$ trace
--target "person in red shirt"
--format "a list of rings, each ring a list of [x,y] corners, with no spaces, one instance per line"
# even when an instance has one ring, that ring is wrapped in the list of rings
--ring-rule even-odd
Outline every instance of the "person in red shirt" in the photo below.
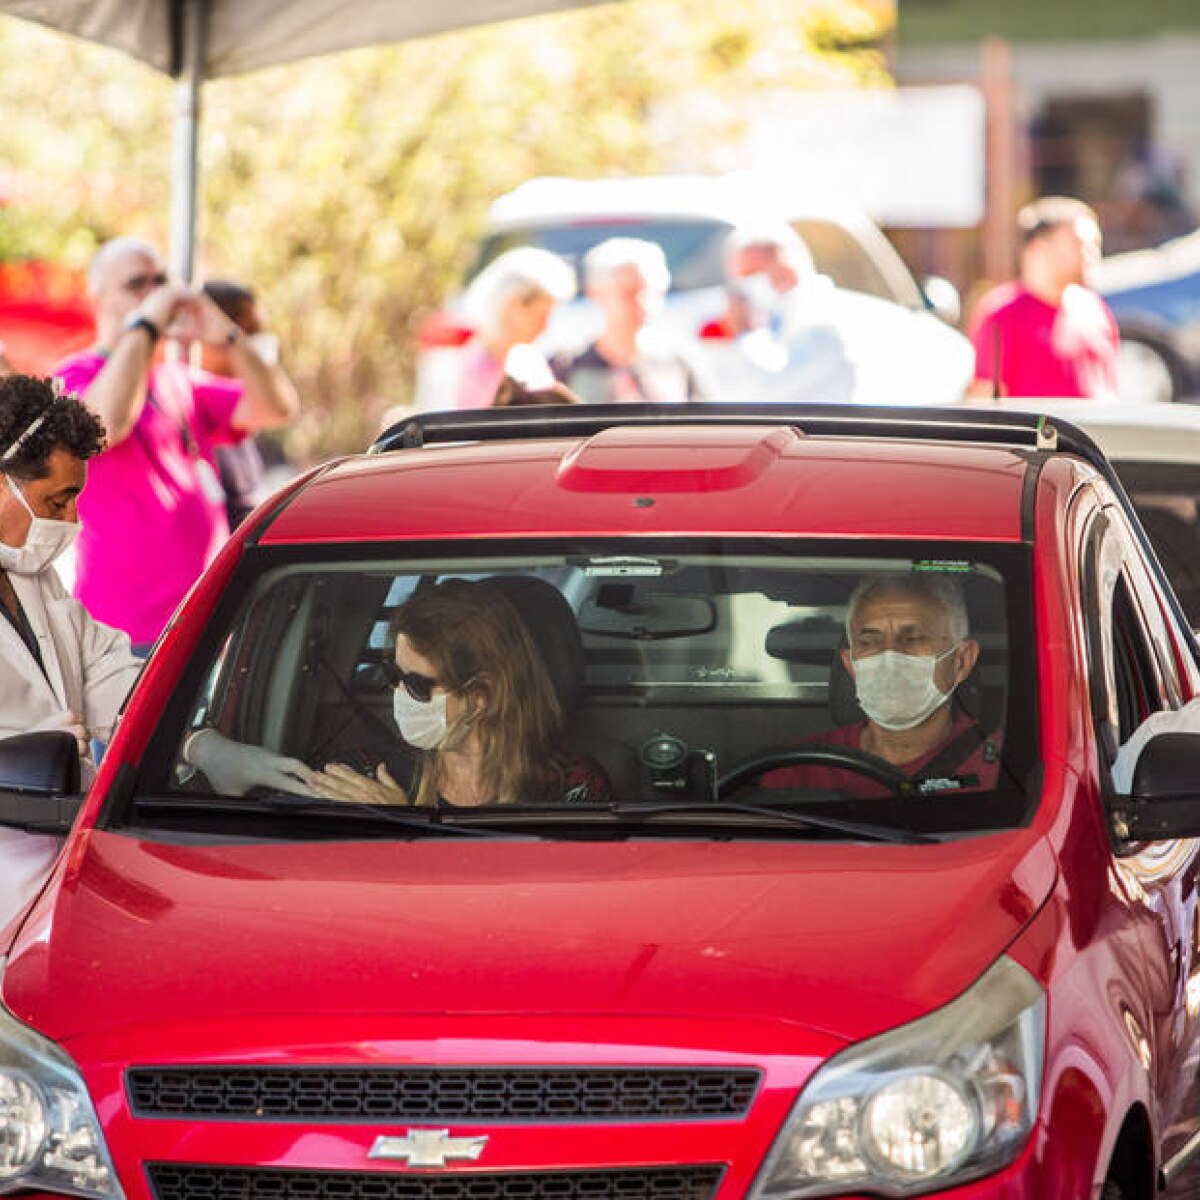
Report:
[[[1090,270],[1100,257],[1101,231],[1095,212],[1080,200],[1064,197],[1045,197],[1022,208],[1017,218],[1022,240],[1019,278],[986,292],[975,309],[969,331],[976,355],[974,379],[967,392],[972,397],[1035,397],[1116,398],[1119,333],[1114,316],[1102,298],[1087,286]]]
[[[961,588],[951,575],[869,576],[853,592],[847,609],[847,647],[840,652],[842,664],[854,683],[857,700],[866,720],[830,730],[808,740],[809,744],[849,747],[883,761],[926,791],[989,789],[995,785],[998,766],[998,741],[994,733],[987,733],[954,701],[956,689],[968,678],[979,656],[979,643],[970,636],[967,611]],[[820,765],[799,765],[766,772],[759,783],[765,788],[820,788],[861,796],[887,795],[888,787],[848,768]]]

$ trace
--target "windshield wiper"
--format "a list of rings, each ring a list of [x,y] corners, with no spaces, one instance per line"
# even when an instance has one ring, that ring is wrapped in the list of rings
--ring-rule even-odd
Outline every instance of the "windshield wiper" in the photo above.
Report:
[[[907,829],[798,812],[791,808],[720,801],[682,802],[614,802],[604,805],[489,806],[462,810],[446,806],[398,807],[352,803],[277,791],[265,795],[240,797],[216,795],[137,798],[138,808],[217,816],[243,816],[267,813],[322,817],[396,826],[419,836],[461,835],[488,838],[543,838],[570,828],[605,822],[652,823],[665,817],[665,823],[723,825],[747,817],[869,841],[899,844],[934,844],[939,839]]]
[[[788,808],[723,801],[703,801],[692,803],[666,802],[614,803],[605,810],[623,818],[650,819],[660,816],[685,816],[703,819],[707,813],[716,813],[761,817],[810,829],[842,834],[850,838],[899,844],[930,844],[938,842],[937,838],[907,829],[852,821],[800,812]]]
[[[397,807],[340,801],[285,792],[272,792],[253,796],[230,796],[218,794],[138,797],[135,803],[139,810],[147,809],[214,816],[280,814],[325,817],[401,827],[415,834],[434,837],[459,835],[488,838],[538,836],[530,833],[518,834],[498,831],[476,823],[462,823],[439,807]]]

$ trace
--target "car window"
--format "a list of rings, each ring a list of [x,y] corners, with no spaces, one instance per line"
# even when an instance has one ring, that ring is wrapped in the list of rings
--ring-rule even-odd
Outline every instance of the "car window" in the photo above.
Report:
[[[684,291],[724,285],[724,241],[732,226],[717,220],[675,220],[652,218],[631,218],[627,220],[602,220],[534,226],[494,234],[485,240],[466,282],[502,253],[520,246],[537,246],[562,256],[579,271],[586,252],[610,237],[636,237],[656,242],[664,250],[672,278],[671,291]],[[791,222],[806,242],[818,271],[832,278],[837,286],[911,306],[920,304],[920,296],[897,255],[894,272],[887,270],[848,228],[828,219],[806,218]]]
[[[956,723],[979,734],[906,795],[922,807],[919,819],[938,833],[1010,825],[1027,817],[1024,780],[1036,755],[1026,552],[1005,546],[933,560],[888,546],[857,548],[852,556],[802,551],[794,546],[706,542],[693,546],[614,543],[526,548],[505,554],[351,557],[347,549],[310,553],[257,550],[246,557],[246,577],[230,592],[246,597],[218,622],[165,717],[141,786],[146,792],[205,796],[213,786],[183,761],[183,741],[201,727],[296,758],[317,769],[336,761],[367,772],[384,763],[397,780],[412,779],[418,755],[400,739],[392,711],[395,644],[390,624],[399,607],[420,591],[453,577],[501,589],[534,642],[566,716],[563,746],[599,761],[619,801],[645,801],[677,786],[670,798],[711,803],[718,780],[739,766],[861,724],[865,719],[844,661],[848,601],[863,579],[941,579],[962,596],[978,661],[952,696]],[[786,792],[873,804],[890,796],[889,788],[866,788],[854,773],[789,783]],[[666,783],[654,756],[665,740],[682,749],[678,779]],[[765,786],[756,795],[777,800]]]
[[[915,296],[901,294],[861,242],[844,227],[828,220],[812,219],[800,219],[792,222],[794,228],[799,232],[812,254],[818,270],[832,278],[840,287],[897,302],[911,304]]]
[[[1196,500],[1200,493],[1200,467],[1184,463],[1124,462],[1115,461],[1114,466],[1131,499],[1159,559],[1193,629],[1200,629],[1200,509]]]
[[[1181,678],[1175,648],[1181,642],[1182,632],[1166,614],[1158,588],[1153,581],[1139,541],[1122,512],[1114,510],[1109,517],[1125,544],[1125,571],[1149,654],[1157,693],[1161,701],[1160,707],[1178,708],[1184,701],[1186,689]]]
[[[1111,514],[1097,518],[1090,532],[1084,572],[1088,611],[1089,670],[1092,683],[1093,717],[1097,727],[1098,740],[1110,765],[1141,723],[1155,712],[1177,705],[1177,683],[1167,686],[1142,607],[1136,602],[1136,586],[1130,579],[1131,562],[1127,555],[1128,544]]]

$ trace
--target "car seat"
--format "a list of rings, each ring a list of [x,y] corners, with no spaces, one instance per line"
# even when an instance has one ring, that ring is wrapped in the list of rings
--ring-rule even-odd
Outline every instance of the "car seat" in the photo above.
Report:
[[[579,718],[585,694],[585,652],[577,620],[570,604],[559,589],[546,580],[532,575],[495,575],[487,582],[504,594],[517,612],[541,657],[556,693],[564,718],[564,749],[590,754],[605,768],[613,785],[615,795],[624,794],[628,787],[627,781],[636,770],[636,759],[627,745],[594,729],[586,729],[586,721]]]
[[[569,719],[581,703],[584,685],[584,653],[581,635],[571,606],[559,589],[547,581],[536,576],[511,574],[492,576],[487,582],[505,595],[526,627],[548,673],[565,719]]]

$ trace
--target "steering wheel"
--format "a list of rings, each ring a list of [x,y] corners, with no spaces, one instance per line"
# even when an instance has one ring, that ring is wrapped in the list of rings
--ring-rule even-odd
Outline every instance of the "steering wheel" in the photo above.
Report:
[[[737,766],[718,781],[717,792],[718,799],[725,799],[747,783],[775,769],[801,765],[807,765],[846,769],[897,791],[907,790],[911,783],[909,777],[884,759],[854,747],[814,743],[770,750]]]

